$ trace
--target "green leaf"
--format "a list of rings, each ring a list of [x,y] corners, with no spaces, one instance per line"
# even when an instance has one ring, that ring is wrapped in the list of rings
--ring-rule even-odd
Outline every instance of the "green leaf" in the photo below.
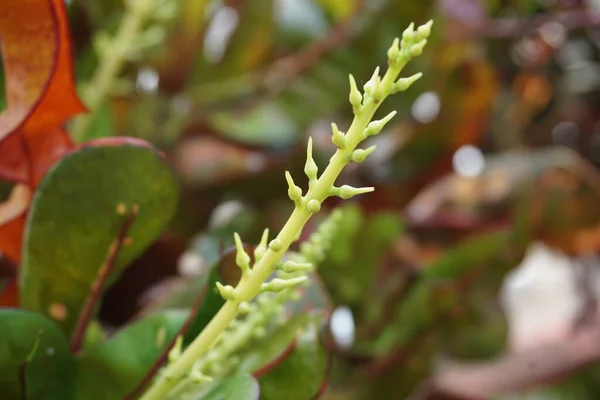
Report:
[[[278,364],[265,375],[259,378],[260,387],[262,400],[277,400],[281,399],[292,400],[304,400],[314,398],[321,392],[328,373],[329,365],[329,357],[326,351],[322,346],[319,339],[319,324],[308,324],[297,337],[294,349]]]
[[[320,270],[324,280],[334,295],[335,303],[349,305],[357,309],[367,308],[364,301],[373,288],[375,277],[378,271],[377,267],[395,238],[399,235],[403,228],[401,219],[394,213],[382,212],[366,217],[356,205],[344,206],[344,219],[340,224],[339,232],[334,239],[331,248],[330,255]]]
[[[197,396],[192,398],[191,400],[258,400],[259,398],[259,387],[257,382],[251,375],[241,374],[227,378],[218,380],[206,391],[204,391]]]
[[[78,375],[75,398],[83,400],[121,400],[136,387],[178,332],[189,313],[180,311],[170,311],[153,315],[135,322],[121,330],[114,336],[101,345],[87,349],[83,355],[77,359],[78,367]]]
[[[0,398],[4,400],[18,399],[37,400],[62,400],[71,398],[74,384],[74,363],[70,354],[67,341],[63,334],[54,323],[41,315],[22,310],[8,309],[0,309],[0,330],[2,337],[0,348]]]
[[[428,266],[424,267],[421,272],[424,278],[435,278],[450,279],[462,275],[472,268],[488,260],[508,244],[511,237],[510,231],[497,231],[486,234],[481,234],[460,244],[444,253],[440,258]]]
[[[99,141],[100,145],[83,148],[65,157],[48,173],[36,191],[27,220],[20,280],[20,303],[24,308],[50,316],[66,334],[71,334],[87,297],[123,226],[137,203],[139,210],[127,234],[127,242],[122,246],[108,280],[109,284],[119,276],[120,272],[150,244],[165,227],[176,207],[178,194],[178,187],[174,174],[157,152],[142,142],[128,139]]]

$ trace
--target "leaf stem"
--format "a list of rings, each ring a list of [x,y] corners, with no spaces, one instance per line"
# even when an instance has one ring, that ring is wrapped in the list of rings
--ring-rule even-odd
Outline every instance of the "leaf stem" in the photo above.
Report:
[[[137,215],[138,207],[136,203],[131,212],[123,223],[116,239],[110,246],[106,260],[99,270],[90,292],[82,309],[72,335],[70,347],[73,354],[78,353],[82,347],[87,329],[93,315],[95,307],[101,294],[106,281],[115,264],[116,259],[125,241],[128,232]]]

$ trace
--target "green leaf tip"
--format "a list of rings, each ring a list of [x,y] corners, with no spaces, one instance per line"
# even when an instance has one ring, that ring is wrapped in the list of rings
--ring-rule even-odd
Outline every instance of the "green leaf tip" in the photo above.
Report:
[[[420,79],[420,78],[424,75],[420,72],[409,77],[403,78],[399,78],[393,85],[392,83],[391,93],[394,94],[398,92],[407,90],[413,83]]]
[[[373,74],[369,80],[364,84],[363,88],[365,93],[370,95],[373,97],[374,92],[376,91],[381,81],[381,79],[379,75],[380,70],[380,66],[377,66]]]
[[[344,185],[340,187],[334,187],[331,194],[337,196],[345,200],[349,199],[357,195],[366,193],[374,191],[374,187],[355,188],[348,185]]]
[[[359,90],[356,83],[355,79],[352,74],[349,74],[350,92],[349,97],[349,101],[355,110],[359,110],[362,104],[362,95]]]
[[[351,160],[354,162],[360,163],[364,162],[367,157],[376,149],[376,145],[373,145],[366,149],[358,149],[353,152],[351,156]]]
[[[287,273],[292,273],[305,272],[313,270],[313,264],[308,262],[301,263],[290,260],[289,260],[282,264],[281,270]]]
[[[333,123],[331,124],[332,132],[332,143],[338,147],[338,148],[343,150],[346,144],[345,136],[344,132],[340,131],[337,125],[338,124]]]
[[[229,285],[223,285],[219,282],[214,283],[216,284],[218,290],[222,297],[226,300],[237,301],[237,298],[235,290],[236,289]]]
[[[176,338],[175,344],[172,348],[168,353],[168,361],[171,363],[178,359],[182,353],[183,337],[182,335],[178,335]]]
[[[248,275],[250,272],[250,264],[251,258],[244,249],[243,244],[240,237],[237,231],[234,235],[234,239],[236,247],[236,263],[241,270],[243,275]]]
[[[398,113],[394,110],[380,120],[376,120],[369,123],[366,128],[364,132],[365,137],[373,136],[379,134],[385,125]]]
[[[314,182],[317,180],[318,168],[313,158],[312,154],[313,144],[312,137],[309,137],[307,147],[307,155],[304,172],[309,180],[309,184]]]
[[[254,253],[255,258],[256,262],[259,262],[260,260],[264,255],[267,250],[267,244],[269,231],[267,227],[263,232],[261,239],[258,246],[255,248]]]
[[[294,287],[306,281],[308,277],[304,276],[299,277],[286,279],[275,278],[268,282],[262,284],[260,288],[261,292],[280,292],[286,289]]]
[[[297,204],[301,203],[302,195],[302,191],[300,187],[296,185],[289,171],[285,171],[285,177],[288,184],[288,197]]]

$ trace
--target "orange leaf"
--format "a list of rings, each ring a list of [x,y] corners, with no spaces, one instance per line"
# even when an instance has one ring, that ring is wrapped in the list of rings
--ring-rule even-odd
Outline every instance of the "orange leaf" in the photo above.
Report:
[[[40,171],[44,171],[68,149],[72,147],[70,140],[66,148],[65,133],[57,130],[69,117],[85,110],[76,93],[73,77],[72,55],[67,15],[64,0],[3,0],[0,4],[0,33],[7,89],[7,110],[0,114],[0,176],[8,180],[26,183],[33,186],[38,183]],[[41,146],[48,143],[48,139],[40,140],[43,136],[58,136],[50,142],[61,143],[61,152]],[[36,159],[34,155],[42,155],[46,149],[51,155]]]
[[[69,117],[86,110],[76,93],[73,75],[72,54],[67,12],[64,0],[1,0],[0,5],[0,45],[6,78],[6,91],[7,109],[0,114],[0,178],[25,185],[32,189],[36,187],[50,167],[75,146],[62,126]],[[10,258],[18,262],[20,258],[20,251],[25,219],[30,197],[24,197],[22,185],[17,185],[8,201],[0,204],[0,250]]]

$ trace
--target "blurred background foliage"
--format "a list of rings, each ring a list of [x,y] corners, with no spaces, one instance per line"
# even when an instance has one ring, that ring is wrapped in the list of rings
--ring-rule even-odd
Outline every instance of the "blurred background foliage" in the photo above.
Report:
[[[471,398],[467,389],[481,387],[486,399],[513,392],[532,399],[596,399],[599,382],[595,355],[571,364],[552,356],[553,349],[583,331],[600,340],[594,273],[600,233],[600,2],[588,0],[164,0],[141,21],[141,29],[104,95],[76,140],[110,136],[134,136],[148,140],[166,151],[182,182],[182,202],[168,231],[127,271],[105,297],[100,318],[116,329],[181,282],[199,274],[232,242],[231,232],[238,230],[247,243],[257,243],[263,227],[279,229],[291,211],[283,171],[300,172],[307,136],[314,137],[317,164],[325,165],[333,149],[330,139],[330,121],[346,127],[353,117],[347,99],[349,72],[365,83],[375,65],[385,66],[386,48],[408,23],[435,19],[435,30],[424,54],[407,68],[406,75],[420,71],[425,75],[407,92],[389,99],[381,113],[398,109],[394,124],[374,140],[379,148],[368,161],[344,171],[343,182],[359,186],[374,186],[376,191],[344,206],[346,214],[328,257],[318,270],[335,304],[331,325],[321,333],[324,345],[334,356],[326,399]],[[94,77],[110,53],[121,51],[108,39],[119,34],[127,14],[121,0],[72,0],[69,6],[78,80],[84,99],[96,90]],[[545,261],[551,264],[559,256],[572,261],[572,280],[578,288],[561,298],[555,292],[533,299],[502,294],[503,278],[519,264],[536,242],[554,252]],[[550,326],[534,317],[558,301],[582,305]],[[529,315],[526,340],[518,335],[519,324],[509,316],[515,307]],[[485,362],[476,374],[454,366],[458,361]],[[552,272],[541,265],[530,280],[536,282]],[[526,363],[534,352],[543,352],[542,365]],[[316,228],[318,220],[309,222],[305,236]],[[597,354],[578,347],[567,351]],[[535,290],[521,281],[520,291]],[[575,267],[583,259],[590,268]],[[339,205],[332,199],[325,211]]]

